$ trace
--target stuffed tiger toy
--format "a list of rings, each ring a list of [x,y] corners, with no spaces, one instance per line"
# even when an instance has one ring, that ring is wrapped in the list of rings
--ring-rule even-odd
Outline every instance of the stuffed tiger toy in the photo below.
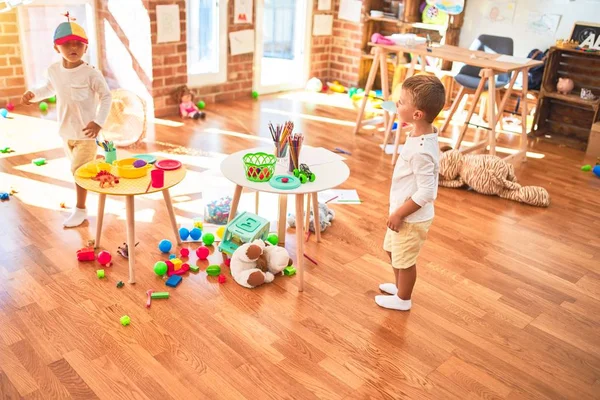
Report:
[[[549,195],[545,188],[534,186],[522,186],[518,184],[515,176],[513,166],[496,156],[488,155],[466,155],[456,150],[447,150],[440,157],[439,186],[457,188],[468,186],[477,192],[487,195],[496,195],[502,198],[508,199],[539,207],[548,207],[550,202]]]

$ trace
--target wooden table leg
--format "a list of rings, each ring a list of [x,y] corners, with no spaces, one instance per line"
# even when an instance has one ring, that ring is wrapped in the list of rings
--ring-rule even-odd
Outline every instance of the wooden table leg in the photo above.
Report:
[[[381,87],[383,99],[385,101],[387,101],[389,97],[389,77],[388,72],[387,61],[388,51],[380,51],[380,65]],[[387,126],[389,118],[388,112],[384,112],[384,126]],[[368,91],[366,94],[368,95]]]
[[[413,76],[415,72],[415,69],[417,56],[411,53],[411,60],[409,70],[406,75],[405,78],[406,79]]]
[[[283,194],[279,194],[279,207],[278,230],[278,234],[279,246],[285,247],[285,238],[287,223],[287,195]]]
[[[302,214],[303,212],[303,208],[304,194],[296,194],[295,202],[296,212],[296,267],[298,274],[299,283],[298,290],[303,292],[304,288],[304,266],[303,262],[304,254],[304,236],[303,234],[304,230],[303,223],[304,223]]]
[[[391,133],[395,119],[395,114],[390,114],[390,117],[387,125],[386,126],[384,137],[383,146],[383,151],[384,153],[389,140],[389,137]]]
[[[380,61],[380,56],[381,48],[376,48],[371,69],[369,73],[365,88],[364,96],[361,102],[358,114],[355,128],[353,133],[357,134],[361,126],[364,113],[368,99],[368,95],[372,87],[377,73],[377,69]]]
[[[469,108],[465,122],[458,137],[457,141],[454,147],[455,150],[460,150],[461,143],[468,128],[468,125],[476,107],[478,101],[484,88],[486,79],[488,79],[483,75],[483,70],[479,72],[481,78],[470,107]]]
[[[448,114],[446,119],[441,127],[439,131],[441,133],[445,132],[445,131],[450,123],[461,102],[462,102],[462,98],[464,94],[464,87],[461,85],[459,89],[458,93],[454,101],[451,106]]]
[[[528,106],[527,102],[528,86],[528,69],[526,68],[522,70],[522,81],[523,79],[522,88],[522,110],[521,114],[522,118],[522,128],[520,144],[520,150],[522,158],[522,163],[527,161],[526,153],[527,149],[527,124]]]
[[[507,100],[509,99],[513,89],[518,74],[517,72],[513,72],[511,79],[507,88],[506,92],[502,98],[502,100],[499,106],[500,113],[502,113],[505,107]]]
[[[101,236],[103,224],[104,213],[106,197],[106,194],[99,194],[98,205],[97,221],[96,232],[95,245],[96,247],[100,247]]]
[[[129,194],[126,198],[126,211],[127,233],[127,241],[129,252],[128,251],[129,274],[129,283],[131,284],[135,283],[135,273],[134,269],[135,265],[135,254],[136,250],[135,241],[135,229],[134,206],[134,196]]]
[[[309,232],[310,224],[310,213],[311,209],[310,196],[306,196],[306,205],[305,224],[305,232]]]
[[[176,219],[169,191],[170,190],[166,189],[162,191],[166,206],[168,212],[171,225],[178,245],[181,245],[182,243],[177,226]]]
[[[495,76],[491,70],[491,75],[488,76],[488,121],[490,130],[489,133],[489,148],[490,146],[489,155],[496,155],[496,114],[495,110],[496,104],[495,95],[496,97],[496,91]]]
[[[320,218],[318,199],[318,193],[314,192],[306,197],[312,198],[312,202],[314,217],[314,223],[316,240],[317,242],[321,242]]]
[[[235,216],[241,196],[243,188],[242,186],[238,185],[237,184],[235,189],[234,194],[230,208],[230,212],[228,222],[231,222]]]
[[[255,196],[255,214],[258,215],[259,213],[259,191],[256,191]]]

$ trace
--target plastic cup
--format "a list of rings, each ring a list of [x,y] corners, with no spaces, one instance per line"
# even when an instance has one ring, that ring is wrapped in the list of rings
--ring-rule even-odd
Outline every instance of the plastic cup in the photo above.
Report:
[[[111,150],[113,151],[105,151],[105,161],[110,164],[112,164],[117,159],[117,155],[116,150]]]
[[[151,171],[151,175],[152,187],[156,188],[160,188],[164,186],[164,170],[160,169],[155,169]]]

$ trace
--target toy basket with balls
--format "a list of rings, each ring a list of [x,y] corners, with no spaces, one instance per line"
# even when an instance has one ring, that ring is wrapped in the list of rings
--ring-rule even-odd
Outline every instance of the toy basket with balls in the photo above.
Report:
[[[276,159],[274,155],[261,152],[256,153],[248,153],[242,158],[244,165],[246,178],[253,182],[268,182],[273,175],[275,169]]]

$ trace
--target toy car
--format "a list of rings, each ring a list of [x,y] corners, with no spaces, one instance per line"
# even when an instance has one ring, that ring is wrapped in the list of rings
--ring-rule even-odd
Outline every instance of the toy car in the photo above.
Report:
[[[298,169],[294,169],[293,173],[295,177],[299,178],[301,183],[303,184],[307,182],[312,182],[316,179],[316,175],[310,171],[309,167],[305,164],[300,164]]]
[[[94,249],[92,248],[82,248],[76,252],[78,261],[93,261],[95,260],[95,256]]]

